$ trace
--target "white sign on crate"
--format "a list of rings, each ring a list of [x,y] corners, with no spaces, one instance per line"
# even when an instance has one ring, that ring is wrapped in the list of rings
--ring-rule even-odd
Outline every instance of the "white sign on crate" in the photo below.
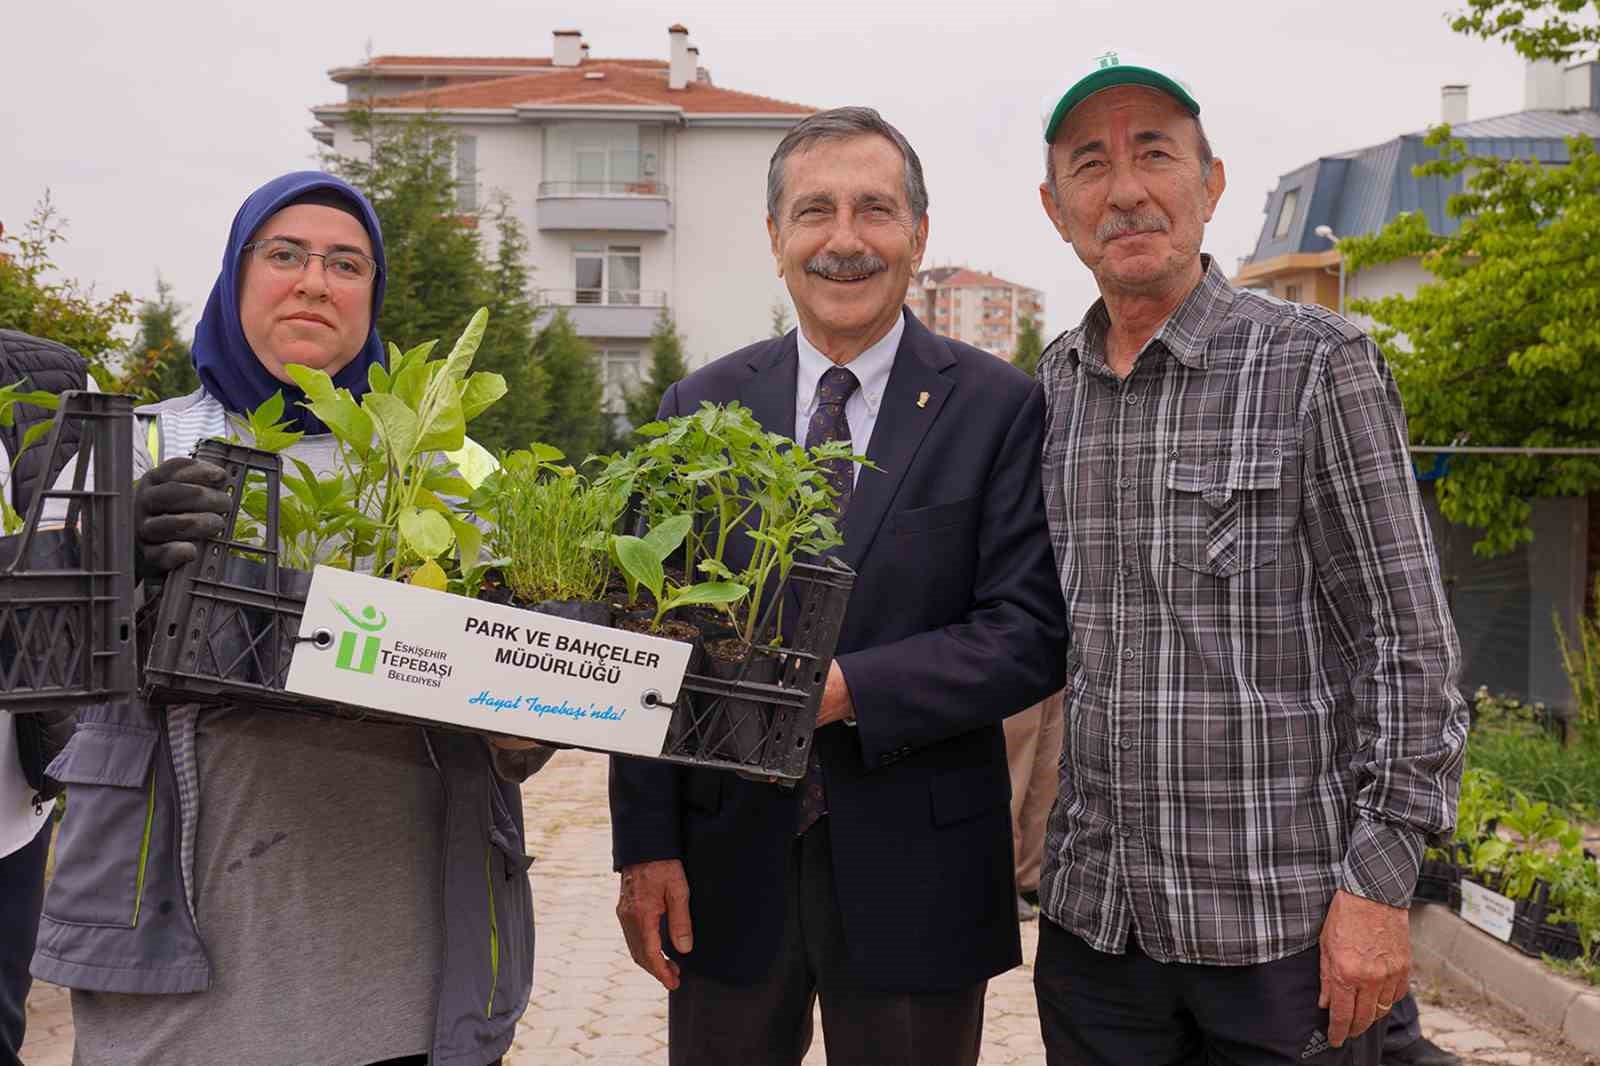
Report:
[[[1515,902],[1507,897],[1468,880],[1460,882],[1461,895],[1460,916],[1469,923],[1504,942],[1509,942],[1512,936]]]
[[[507,735],[557,742],[627,754],[660,756],[672,710],[688,664],[689,644],[565,619],[320,566],[314,572],[286,685],[288,692]]]

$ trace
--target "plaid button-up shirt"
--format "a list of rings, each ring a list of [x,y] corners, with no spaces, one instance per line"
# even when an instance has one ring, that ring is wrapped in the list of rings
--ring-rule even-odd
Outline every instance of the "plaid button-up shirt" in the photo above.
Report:
[[[1209,258],[1202,281],[1140,353],[1129,377],[1120,381],[1105,365],[1108,320],[1102,303],[1046,350],[1038,369],[1049,407],[1043,473],[1049,521],[1072,631],[1060,797],[1051,815],[1040,895],[1045,915],[1101,951],[1121,953],[1131,929],[1141,949],[1155,960],[1240,966],[1282,958],[1314,946],[1336,888],[1399,907],[1409,903],[1425,844],[1452,829],[1467,721],[1457,682],[1459,650],[1411,467],[1401,400],[1381,354],[1359,329],[1318,307],[1284,303],[1233,289]]]

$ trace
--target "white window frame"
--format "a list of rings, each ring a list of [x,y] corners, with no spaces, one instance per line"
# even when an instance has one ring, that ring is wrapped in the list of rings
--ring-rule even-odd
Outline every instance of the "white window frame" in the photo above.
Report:
[[[602,409],[613,414],[625,413],[626,388],[637,385],[642,381],[644,367],[644,348],[640,346],[606,345],[598,349],[603,382]],[[615,370],[626,363],[631,371],[626,382],[616,376]]]
[[[637,306],[641,303],[642,271],[642,245],[601,244],[597,242],[587,242],[573,245],[574,302],[578,304],[621,305]],[[638,262],[638,283],[633,289],[618,289],[613,286],[613,271],[614,259],[632,258]],[[599,259],[601,268],[600,286],[597,288],[579,285],[579,261],[585,259]]]
[[[1274,225],[1273,240],[1279,240],[1287,237],[1292,227],[1297,210],[1300,191],[1299,186],[1286,190],[1280,203],[1278,215]]]

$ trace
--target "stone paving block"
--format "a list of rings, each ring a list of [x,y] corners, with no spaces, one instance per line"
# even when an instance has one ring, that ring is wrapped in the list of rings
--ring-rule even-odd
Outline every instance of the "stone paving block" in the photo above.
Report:
[[[577,1045],[576,1050],[587,1058],[618,1057],[630,1057],[637,1061],[639,1057],[659,1051],[662,1046],[653,1038],[641,1035],[613,1035],[594,1037],[584,1043]]]
[[[1422,1012],[1422,1020],[1424,1029],[1426,1034],[1451,1032],[1471,1027],[1470,1022],[1446,1008],[1433,1006],[1427,1006]]]
[[[586,1028],[599,1035],[641,1035],[654,1037],[658,1032],[664,1031],[659,1021],[655,1018],[640,1014],[617,1013],[604,1015]]]
[[[524,1015],[523,1024],[541,1027],[579,1029],[599,1019],[599,1013],[587,1007],[574,1007],[563,1009],[548,1010],[542,1009],[530,1010]]]
[[[1475,1057],[1481,1062],[1497,1064],[1501,1066],[1534,1066],[1534,1061],[1530,1052],[1513,1050],[1501,1052],[1478,1052]]]
[[[568,983],[576,983],[578,979],[587,978],[595,979],[590,984],[594,987],[603,987],[612,973],[612,961],[589,959],[569,961],[564,968],[564,980]]]
[[[1442,1035],[1437,1042],[1442,1047],[1461,1055],[1466,1055],[1484,1052],[1506,1050],[1506,1043],[1495,1034],[1478,1029],[1466,1029]]]
[[[1576,997],[1570,1007],[1564,1020],[1562,1031],[1566,1040],[1575,1047],[1589,1054],[1600,1056],[1600,994],[1585,993]]]
[[[556,1028],[529,1024],[525,1018],[519,1025],[513,1044],[514,1049],[546,1048],[554,1044],[560,1030]]]
[[[41,1045],[36,1041],[27,1042],[21,1050],[21,1061],[31,1066],[71,1066],[73,1055],[72,1044],[70,1038],[65,1042],[55,1041],[47,1045]]]
[[[580,1057],[574,1049],[592,1039],[592,1034],[583,1029],[567,1026],[550,1030],[547,1041],[539,1046],[547,1060],[564,1061],[574,1061]]]

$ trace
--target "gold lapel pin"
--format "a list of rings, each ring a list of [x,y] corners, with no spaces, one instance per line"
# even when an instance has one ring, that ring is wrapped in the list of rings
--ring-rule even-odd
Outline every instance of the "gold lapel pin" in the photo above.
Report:
[[[919,409],[926,408],[929,398],[929,394],[926,390],[919,393],[917,401],[917,406]]]

